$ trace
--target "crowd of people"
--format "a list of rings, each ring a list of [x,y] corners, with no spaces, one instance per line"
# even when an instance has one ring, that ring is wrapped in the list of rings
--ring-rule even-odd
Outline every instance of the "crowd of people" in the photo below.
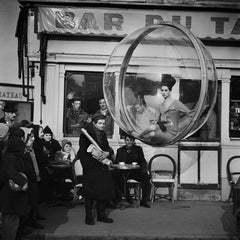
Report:
[[[14,123],[14,118],[17,110],[5,106],[0,100],[0,152],[0,208],[2,215],[2,239],[9,240],[19,240],[24,233],[25,226],[40,229],[45,227],[39,222],[45,218],[39,213],[39,203],[49,203],[53,202],[54,173],[48,164],[55,161],[70,164],[76,159],[80,159],[83,171],[83,185],[82,194],[84,198],[85,210],[85,223],[90,226],[95,224],[92,209],[96,205],[97,221],[108,223],[113,223],[113,219],[106,215],[107,206],[118,208],[123,198],[132,205],[132,200],[128,189],[124,189],[122,174],[118,171],[112,171],[109,165],[113,163],[125,162],[127,164],[137,163],[140,168],[129,173],[127,178],[136,180],[141,183],[142,191],[142,198],[139,206],[150,208],[150,200],[151,184],[146,161],[142,147],[136,145],[134,137],[128,134],[124,134],[125,145],[120,147],[114,152],[108,141],[108,136],[112,134],[112,123],[108,123],[109,129],[106,128],[106,121],[110,121],[104,98],[99,100],[100,109],[91,118],[86,114],[82,115],[83,125],[78,122],[78,116],[81,111],[81,100],[75,98],[72,102],[72,107],[67,114],[69,127],[79,135],[79,148],[76,154],[70,141],[64,138],[61,143],[54,138],[54,134],[49,126],[43,127],[24,120],[19,123]],[[162,94],[165,100],[161,105],[159,119],[156,116],[156,112],[146,106],[144,96],[140,97],[141,103],[136,107],[137,113],[148,112],[144,120],[144,127],[151,112],[151,119],[158,128],[156,129],[148,128],[143,131],[143,135],[154,133],[159,139],[168,134],[174,135],[178,125],[174,124],[175,114],[171,121],[166,112],[175,104],[177,112],[182,111],[188,115],[190,111],[184,105],[170,97],[171,90],[176,80],[167,76],[162,82]],[[63,195],[72,193],[69,188],[65,191]],[[67,172],[68,176],[71,180],[71,172]],[[81,131],[82,127],[86,131]]]
[[[45,226],[41,223],[46,218],[41,215],[39,204],[44,203],[51,205],[53,201],[54,174],[48,164],[52,162],[62,162],[70,164],[77,158],[80,159],[83,170],[83,193],[86,213],[85,223],[91,225],[95,224],[92,213],[94,202],[96,202],[97,214],[97,220],[107,223],[112,223],[114,220],[106,216],[105,210],[107,206],[117,207],[123,195],[122,182],[121,176],[110,171],[108,166],[103,160],[110,159],[109,161],[117,163],[122,156],[122,154],[126,154],[126,163],[133,161],[139,161],[140,169],[138,173],[131,177],[143,182],[143,196],[142,206],[148,207],[150,179],[147,173],[146,163],[142,149],[134,145],[134,139],[130,136],[125,137],[126,146],[119,150],[115,156],[113,149],[109,146],[105,124],[107,116],[104,106],[92,116],[91,122],[84,126],[89,134],[96,142],[99,146],[101,150],[95,151],[95,156],[88,149],[91,144],[89,140],[84,134],[80,134],[79,143],[79,149],[77,154],[73,148],[70,140],[64,139],[60,142],[54,139],[54,134],[49,126],[44,127],[40,125],[34,124],[26,120],[16,123],[14,120],[17,110],[12,107],[6,107],[3,101],[0,108],[4,112],[1,116],[0,129],[0,191],[1,233],[2,239],[10,240],[20,240],[29,228],[36,229],[43,229]],[[60,188],[69,195],[66,201],[71,201],[71,189]],[[100,99],[99,105],[104,105]],[[71,172],[69,172],[69,178],[71,178]],[[127,200],[131,202],[130,196]]]

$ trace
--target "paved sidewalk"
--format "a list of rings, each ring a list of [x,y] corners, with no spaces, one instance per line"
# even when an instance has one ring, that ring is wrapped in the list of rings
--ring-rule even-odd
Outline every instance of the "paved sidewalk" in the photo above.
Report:
[[[240,235],[236,230],[236,223],[235,218],[232,213],[232,205],[228,203],[218,202],[196,201],[176,201],[174,205],[166,201],[158,201],[149,209],[141,207],[139,208],[128,208],[123,210],[117,209],[108,209],[108,216],[114,219],[114,223],[109,224],[98,222],[93,226],[85,225],[84,220],[85,213],[83,204],[78,205],[73,208],[69,208],[62,206],[54,207],[50,208],[42,206],[40,212],[48,218],[43,222],[46,228],[42,230],[33,231],[26,239],[45,239],[50,240],[54,239],[89,240],[112,240],[116,239],[121,240],[143,240],[182,239],[213,239],[217,240],[226,239],[240,239]]]

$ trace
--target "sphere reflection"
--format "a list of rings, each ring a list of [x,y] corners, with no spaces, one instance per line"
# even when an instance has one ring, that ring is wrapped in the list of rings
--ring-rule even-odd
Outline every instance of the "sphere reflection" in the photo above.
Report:
[[[115,121],[124,131],[149,144],[162,146],[163,145],[172,144],[181,139],[192,134],[200,128],[206,121],[215,103],[216,98],[217,84],[216,71],[211,56],[203,44],[190,32],[182,26],[174,23],[163,22],[159,25],[155,25],[139,29],[126,37],[119,44],[113,51],[106,66],[104,74],[104,93],[107,105]]]

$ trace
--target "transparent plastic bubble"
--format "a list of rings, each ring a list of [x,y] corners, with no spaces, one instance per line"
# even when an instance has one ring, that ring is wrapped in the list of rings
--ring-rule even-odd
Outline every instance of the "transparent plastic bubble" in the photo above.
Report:
[[[105,99],[112,116],[121,129],[148,144],[161,146],[175,143],[185,137],[189,136],[198,130],[206,121],[212,110],[216,100],[217,90],[217,83],[216,72],[213,60],[210,54],[205,47],[189,30],[182,26],[174,23],[166,22],[162,22],[161,24],[139,29],[123,39],[113,51],[105,68],[103,86]]]

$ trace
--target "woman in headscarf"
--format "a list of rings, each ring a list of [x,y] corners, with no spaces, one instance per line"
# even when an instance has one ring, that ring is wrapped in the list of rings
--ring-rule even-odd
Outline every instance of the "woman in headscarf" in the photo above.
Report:
[[[39,169],[40,179],[41,179],[39,183],[39,198],[40,202],[45,201],[47,201],[47,192],[48,186],[47,182],[48,176],[47,169],[48,159],[47,155],[44,150],[43,130],[43,127],[39,125],[33,125],[32,127],[35,140],[34,139],[33,147],[35,154],[37,162]]]
[[[38,229],[42,229],[43,225],[39,224],[38,221],[39,219],[43,219],[41,215],[40,217],[38,206],[38,196],[39,198],[38,189],[38,183],[41,181],[39,168],[38,166],[35,153],[32,147],[35,139],[34,136],[34,130],[31,128],[21,127],[21,129],[25,132],[24,143],[25,141],[25,146],[24,159],[25,167],[28,177],[28,181],[29,189],[28,187],[29,205],[29,211],[28,218],[26,222],[27,225],[34,228]]]
[[[46,152],[48,156],[48,161],[53,161],[55,160],[55,156],[56,152],[61,150],[61,146],[59,142],[53,138],[53,133],[49,126],[46,126],[43,130],[44,147],[46,148]]]

